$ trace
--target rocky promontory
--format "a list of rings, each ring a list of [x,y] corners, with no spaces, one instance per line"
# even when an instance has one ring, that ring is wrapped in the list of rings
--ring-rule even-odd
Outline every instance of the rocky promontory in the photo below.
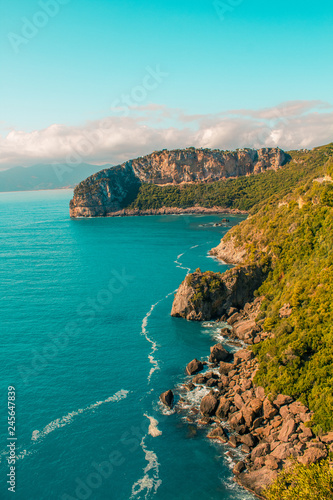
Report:
[[[187,276],[177,291],[172,308],[171,315],[175,317],[182,317],[190,320],[201,321],[219,318],[225,314],[231,308],[242,308],[245,304],[253,299],[254,292],[259,288],[266,276],[265,272],[261,267],[254,265],[240,266],[229,270],[222,274],[220,273],[207,272],[203,273],[199,269],[195,272]]]
[[[288,155],[278,148],[248,149],[238,150],[234,152],[218,150],[188,148],[184,150],[165,150],[132,160],[126,162],[121,165],[102,170],[83,181],[75,188],[73,198],[70,203],[70,217],[92,217],[109,216],[122,211],[134,201],[142,184],[154,184],[159,186],[172,185],[180,185],[188,183],[208,183],[220,180],[253,174],[258,174],[267,170],[277,170],[288,161]],[[120,215],[127,215],[126,210]]]

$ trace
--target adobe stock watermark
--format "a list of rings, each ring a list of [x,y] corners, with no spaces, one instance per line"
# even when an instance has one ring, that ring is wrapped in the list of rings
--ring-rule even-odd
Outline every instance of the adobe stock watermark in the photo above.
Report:
[[[155,69],[149,66],[145,67],[146,73],[139,85],[134,86],[128,94],[123,93],[121,96],[112,103],[111,109],[120,113],[124,117],[128,117],[130,113],[131,108],[134,108],[143,103],[147,100],[149,93],[155,90],[163,83],[165,79],[169,77],[169,73],[162,71],[159,65],[156,65]]]
[[[52,361],[58,356],[66,350],[71,340],[75,339],[82,331],[82,326],[91,324],[94,320],[97,314],[103,312],[112,302],[114,296],[121,293],[134,281],[135,277],[127,274],[124,268],[120,274],[116,269],[111,272],[112,276],[105,288],[101,289],[94,298],[88,298],[76,308],[76,319],[67,323],[62,331],[48,334],[46,342],[43,346],[31,350],[31,362],[27,365],[22,365],[18,367],[18,371],[23,383],[27,386],[32,382],[35,376],[43,372]]]
[[[43,29],[48,24],[51,19],[57,16],[61,9],[61,6],[68,4],[71,0],[41,0],[37,3],[41,10],[37,10],[31,18],[23,17],[21,18],[22,24],[20,31],[20,33],[10,32],[6,35],[15,53],[19,53],[21,46],[28,45],[29,41],[36,37],[42,28]]]
[[[242,4],[244,0],[214,0],[213,5],[218,16],[221,21],[224,21],[227,14],[234,12],[235,8]]]

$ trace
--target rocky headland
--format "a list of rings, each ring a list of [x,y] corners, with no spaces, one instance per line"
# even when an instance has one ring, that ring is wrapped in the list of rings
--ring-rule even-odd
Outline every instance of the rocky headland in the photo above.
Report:
[[[139,215],[139,213],[126,212],[126,208],[134,201],[142,184],[154,184],[159,186],[178,185],[193,183],[206,183],[260,173],[269,170],[277,170],[289,160],[288,155],[278,148],[244,149],[233,152],[216,150],[188,148],[184,150],[165,150],[132,160],[126,162],[121,165],[105,169],[89,177],[78,185],[74,191],[74,196],[70,203],[70,214],[71,218],[80,217],[100,217],[118,215]],[[217,207],[218,213],[222,213],[223,207]],[[190,212],[197,209],[201,207],[191,207]]]

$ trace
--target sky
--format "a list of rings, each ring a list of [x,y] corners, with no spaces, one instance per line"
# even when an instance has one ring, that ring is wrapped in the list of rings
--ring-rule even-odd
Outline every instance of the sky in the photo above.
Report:
[[[330,0],[318,3],[311,1],[211,0],[0,0],[0,67],[0,170],[11,166],[63,161],[70,162],[115,163],[159,149],[191,146],[230,149],[241,147],[281,147],[285,149],[308,148],[333,141],[333,99],[332,92],[333,70],[333,6]]]

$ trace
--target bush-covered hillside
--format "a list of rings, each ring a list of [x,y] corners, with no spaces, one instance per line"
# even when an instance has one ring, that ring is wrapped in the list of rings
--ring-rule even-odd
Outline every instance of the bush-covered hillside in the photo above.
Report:
[[[204,207],[218,207],[238,209],[247,211],[251,210],[257,210],[265,200],[274,195],[281,198],[292,191],[298,186],[302,186],[308,181],[312,182],[313,177],[324,174],[323,166],[331,152],[332,144],[312,151],[295,151],[289,152],[292,160],[276,172],[270,171],[260,174],[204,184],[187,184],[180,186],[158,186],[150,184],[141,184],[137,197],[127,208],[131,208],[143,210],[148,209],[157,209],[163,207],[176,207],[185,208],[197,205]]]
[[[257,293],[265,296],[260,318],[266,331],[273,333],[271,338],[254,347],[261,363],[255,380],[270,392],[289,394],[307,404],[315,413],[313,424],[317,432],[333,429],[333,182],[328,178],[313,182],[313,178],[333,175],[333,144],[307,153],[294,153],[294,161],[302,160],[306,173],[293,191],[283,199],[277,194],[264,201],[257,212],[227,234],[227,238],[236,237],[235,241],[247,246],[249,262],[269,262],[271,270],[268,277]],[[287,303],[292,312],[289,317],[281,317],[280,310]]]

